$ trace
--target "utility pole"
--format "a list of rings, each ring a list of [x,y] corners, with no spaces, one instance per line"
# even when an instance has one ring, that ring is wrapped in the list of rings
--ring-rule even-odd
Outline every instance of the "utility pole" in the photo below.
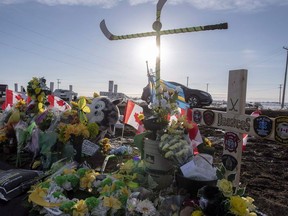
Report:
[[[282,88],[282,84],[280,84],[279,89],[280,87],[279,98],[279,104],[281,104],[281,96]]]
[[[285,73],[284,81],[283,90],[282,100],[281,109],[285,108],[284,107],[285,99],[286,83],[287,73],[288,59],[288,49],[287,47],[283,47],[283,49],[287,50],[286,66]]]
[[[61,84],[60,79],[57,79],[57,87],[59,90],[59,85]]]
[[[207,83],[206,86],[206,92],[208,92],[209,83]]]
[[[188,87],[189,80],[189,76],[187,76],[187,82],[186,86]]]

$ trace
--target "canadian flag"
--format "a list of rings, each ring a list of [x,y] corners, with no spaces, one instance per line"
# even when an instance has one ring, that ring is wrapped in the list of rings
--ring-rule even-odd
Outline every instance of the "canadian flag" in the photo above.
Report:
[[[63,111],[71,109],[71,107],[67,102],[60,98],[56,96],[52,95],[48,95],[47,98],[48,102],[50,103],[50,107],[53,107],[59,109],[61,111]]]
[[[2,105],[2,110],[4,110],[11,107],[15,104],[21,99],[27,102],[28,104],[31,100],[30,97],[27,97],[26,94],[14,92],[14,91],[7,89],[6,90],[6,97],[5,101]],[[54,107],[60,110],[60,111],[64,111],[68,109],[71,109],[71,107],[67,102],[56,96],[52,95],[48,95],[47,98],[48,102],[50,103],[50,107]]]
[[[13,105],[14,104],[18,102],[18,101],[22,99],[22,100],[26,100],[27,98],[27,96],[21,93],[18,93],[8,89],[6,89],[6,96],[5,101],[2,105],[2,110],[5,110],[7,108],[11,108]]]
[[[134,103],[133,101],[129,100],[128,99],[124,114],[124,118],[123,122],[126,124],[130,125],[136,129],[137,131],[137,133],[139,133],[143,132],[144,128],[143,124],[139,118],[138,119],[139,114],[143,114],[143,108],[140,106]]]

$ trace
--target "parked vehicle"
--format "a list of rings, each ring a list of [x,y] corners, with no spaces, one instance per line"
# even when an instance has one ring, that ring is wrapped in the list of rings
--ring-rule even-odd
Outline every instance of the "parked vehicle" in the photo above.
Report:
[[[201,90],[189,88],[179,83],[170,81],[165,81],[161,80],[161,85],[165,84],[167,88],[177,89],[175,88],[179,86],[182,91],[183,92],[179,92],[179,99],[189,104],[190,108],[198,108],[211,105],[212,101],[212,96],[207,92]],[[141,99],[145,101],[149,104],[151,101],[151,95],[149,83],[147,86],[143,88]]]
[[[78,94],[73,91],[69,90],[61,89],[55,89],[54,93],[53,91],[53,95],[54,95],[62,99],[67,102],[71,102],[70,101],[75,99],[75,97],[76,99]]]

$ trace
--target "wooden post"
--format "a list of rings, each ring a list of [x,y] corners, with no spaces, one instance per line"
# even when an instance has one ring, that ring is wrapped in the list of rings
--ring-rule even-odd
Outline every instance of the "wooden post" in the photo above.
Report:
[[[233,70],[229,72],[228,94],[227,101],[227,108],[226,112],[228,113],[239,115],[244,115],[245,113],[246,96],[247,80],[247,70]],[[224,146],[222,158],[222,161],[226,169],[231,172],[236,172],[236,177],[233,183],[236,188],[239,184],[241,164],[242,151],[243,141],[242,136],[243,138],[243,132],[236,132],[236,133],[226,130],[224,138]]]

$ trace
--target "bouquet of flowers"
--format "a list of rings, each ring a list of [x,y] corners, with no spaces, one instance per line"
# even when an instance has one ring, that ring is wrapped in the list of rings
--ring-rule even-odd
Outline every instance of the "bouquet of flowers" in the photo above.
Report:
[[[235,174],[231,174],[225,178],[227,174],[225,168],[222,164],[217,171],[218,180],[216,186],[205,186],[198,191],[199,200],[199,204],[192,213],[192,216],[199,216],[203,215],[210,216],[214,215],[219,216],[257,216],[257,208],[253,203],[254,199],[248,196],[245,196],[245,188],[237,188],[233,186],[232,182],[235,178]]]
[[[162,135],[160,139],[159,149],[161,154],[167,159],[172,161],[175,167],[178,168],[190,161],[193,157],[193,151],[192,151],[190,143],[189,138],[186,131],[192,127],[194,127],[187,120],[185,116],[181,116],[176,120],[172,120],[171,124],[167,127],[167,132]]]
[[[49,92],[50,92],[47,86],[46,85],[46,80],[43,78],[45,77],[39,78],[34,77],[28,82],[27,91],[28,95],[32,100],[31,106],[32,112],[36,113],[40,112],[40,113],[44,111],[45,107],[45,103],[47,99],[46,97]],[[33,107],[32,105],[33,103]]]
[[[148,106],[151,110],[151,115],[149,116],[145,116],[143,121],[145,129],[153,132],[155,136],[157,132],[159,134],[163,133],[163,130],[166,130],[167,126],[168,126],[170,117],[174,115],[179,113],[177,102],[178,96],[177,89],[176,91],[160,86],[160,94],[156,96],[152,103]],[[158,137],[153,137],[156,139]]]

